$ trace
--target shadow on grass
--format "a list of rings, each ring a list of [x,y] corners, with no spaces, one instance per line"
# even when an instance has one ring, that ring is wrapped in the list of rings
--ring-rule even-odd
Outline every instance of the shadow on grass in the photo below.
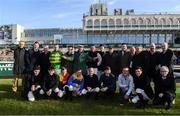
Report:
[[[12,99],[21,101],[25,101],[24,100],[21,96],[22,87],[18,87],[18,92],[15,94],[13,94],[12,90],[12,86],[10,85],[6,85],[2,84],[1,86],[0,84],[0,98],[3,99]]]

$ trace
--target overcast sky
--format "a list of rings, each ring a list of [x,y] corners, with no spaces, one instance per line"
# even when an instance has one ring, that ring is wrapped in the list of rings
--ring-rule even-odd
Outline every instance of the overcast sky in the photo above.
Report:
[[[89,12],[89,8],[91,4],[96,2],[100,0],[98,0],[0,0],[0,25],[3,24],[19,24],[25,26],[25,28],[46,28],[61,27],[59,28],[68,27],[82,27],[82,19],[83,13],[85,13]],[[166,12],[180,13],[180,0],[101,0],[102,1],[106,2],[108,4],[108,8],[109,14],[113,14],[113,9],[116,8],[122,8],[125,13],[126,8],[127,9],[135,9],[135,12],[141,13]]]

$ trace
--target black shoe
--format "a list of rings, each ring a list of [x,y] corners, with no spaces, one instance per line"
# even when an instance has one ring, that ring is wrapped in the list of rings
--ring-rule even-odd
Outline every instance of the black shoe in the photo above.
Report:
[[[90,97],[90,93],[87,93],[86,95],[86,99],[89,99]]]
[[[14,92],[12,92],[13,97],[16,97],[17,96],[17,92],[12,91]]]
[[[68,98],[67,94],[66,93],[63,97],[63,100],[67,100]]]
[[[172,103],[168,103],[165,107],[165,110],[170,110],[172,107]]]
[[[98,100],[99,98],[96,94],[94,97],[95,100]]]
[[[141,108],[142,107],[142,103],[139,101],[135,104],[136,108]]]

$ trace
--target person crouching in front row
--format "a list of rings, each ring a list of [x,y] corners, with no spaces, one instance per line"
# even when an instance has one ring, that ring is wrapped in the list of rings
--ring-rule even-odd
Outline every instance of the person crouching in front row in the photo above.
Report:
[[[67,85],[64,86],[65,92],[65,96],[66,98],[70,98],[70,100],[72,100],[72,96],[81,96],[82,94],[86,94],[82,91],[84,88],[84,78],[82,74],[82,70],[80,69],[78,69],[77,72],[76,72],[70,76],[68,80]]]
[[[105,97],[113,97],[115,93],[116,87],[116,79],[112,73],[111,74],[111,69],[108,65],[106,68],[105,66],[104,72],[105,73],[101,75],[100,80],[100,89],[101,93],[100,91],[100,96],[104,98]]]
[[[128,102],[128,101],[130,98],[132,91],[134,85],[133,78],[129,73],[129,68],[128,67],[124,67],[122,70],[122,72],[118,77],[117,85],[119,86],[120,94],[121,97],[122,95],[124,99],[123,100],[125,103]]]
[[[98,77],[95,73],[94,75],[94,67],[93,69],[92,67],[88,69],[88,74],[89,75],[85,76],[84,82],[84,86],[83,93],[85,93],[88,99],[92,94],[95,98],[96,99],[98,99],[98,94],[100,90],[99,85]]]
[[[67,85],[67,81],[68,81],[70,75],[69,74],[67,70],[67,68],[63,67],[62,66],[61,72],[59,76],[59,88],[62,92],[63,90],[63,96],[65,93],[65,86]]]
[[[171,108],[173,103],[173,100],[175,100],[176,92],[175,94],[176,89],[175,80],[173,76],[169,74],[169,68],[166,66],[162,66],[160,69],[160,75],[157,79],[158,88],[157,91],[157,95],[155,96],[154,103],[160,105],[165,105],[165,109],[167,110]]]
[[[152,89],[150,85],[150,81],[148,77],[147,76],[143,74],[143,71],[141,67],[137,67],[135,70],[134,85],[135,83],[135,90],[137,94],[132,100],[133,103],[135,104],[139,107],[141,107],[145,108],[145,106],[148,102],[150,100],[153,98],[153,93]]]
[[[45,94],[47,98],[52,97],[50,96],[57,98],[61,98],[63,96],[63,92],[58,88],[59,84],[59,77],[55,72],[55,71],[54,67],[49,67],[48,72],[49,74],[45,77],[44,82],[43,88],[44,92],[44,94]]]
[[[27,97],[29,101],[35,101],[36,97],[38,100],[41,96],[42,90],[42,83],[43,85],[42,81],[43,83],[42,77],[40,73],[40,66],[36,66],[36,68],[35,66],[32,73],[34,73],[32,75],[28,80],[26,84],[26,86],[28,86],[29,93],[28,91]]]

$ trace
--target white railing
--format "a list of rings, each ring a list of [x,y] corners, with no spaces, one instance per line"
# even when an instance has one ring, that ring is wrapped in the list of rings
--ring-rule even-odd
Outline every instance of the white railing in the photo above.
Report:
[[[93,26],[85,26],[84,29],[86,31],[102,30],[179,30],[180,28],[180,26],[178,25],[120,25],[118,26],[116,25],[112,27],[108,26],[97,26],[99,27]]]

